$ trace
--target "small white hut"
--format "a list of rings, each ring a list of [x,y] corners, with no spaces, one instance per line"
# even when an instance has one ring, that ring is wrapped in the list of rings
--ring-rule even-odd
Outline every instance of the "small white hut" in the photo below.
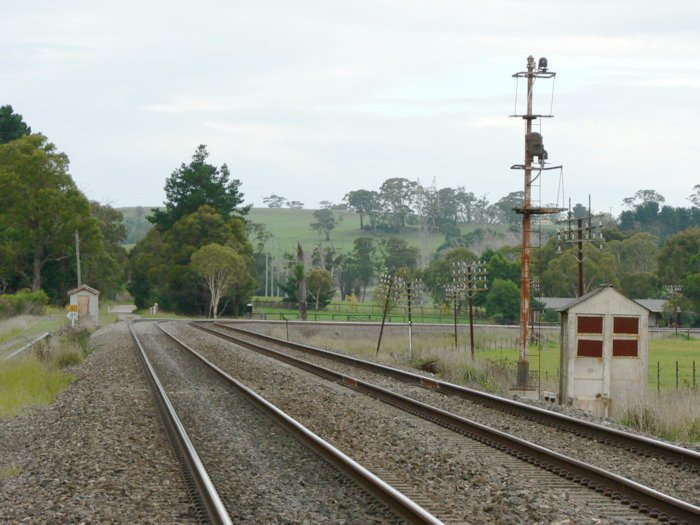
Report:
[[[649,310],[637,302],[626,297],[609,286],[602,286],[560,308],[561,322],[560,402],[596,412],[601,415],[608,415],[616,402],[637,398],[645,392],[647,381],[648,351],[648,330]]]
[[[96,325],[99,325],[99,291],[84,284],[68,292],[70,300],[69,304],[77,307],[80,320],[89,320]]]

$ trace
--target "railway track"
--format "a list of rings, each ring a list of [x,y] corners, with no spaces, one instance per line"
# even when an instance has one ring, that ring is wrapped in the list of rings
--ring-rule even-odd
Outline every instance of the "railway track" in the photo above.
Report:
[[[201,502],[199,506],[201,521],[214,523],[307,521],[332,523],[343,518],[343,512],[354,518],[390,523],[404,522],[436,525],[441,522],[407,497],[314,434],[283,412],[157,325],[142,322],[130,327],[150,382],[157,397],[166,428],[186,468],[186,476],[193,491],[193,499]],[[309,502],[324,506],[323,501],[335,501],[341,510],[332,510],[330,519],[323,510],[303,508]],[[268,494],[261,494],[262,487],[278,485]],[[290,433],[299,443],[289,444]],[[157,379],[156,368],[160,371],[164,381]],[[188,437],[185,426],[191,429],[192,438]],[[172,406],[177,406],[182,415],[178,416]],[[211,476],[203,466],[210,465]],[[270,420],[277,424],[271,428]]]
[[[673,464],[673,468],[686,473],[690,479],[689,488],[697,497],[697,453],[664,443],[592,424],[505,399],[426,378],[422,376],[350,357],[279,340],[227,326],[198,323],[196,327],[210,334],[275,358],[372,396],[424,418],[488,444],[493,447],[596,490],[655,518],[674,523],[694,523],[700,519],[700,508],[681,499],[667,495],[626,478],[517,438],[466,419],[376,386],[345,373],[330,369],[270,348],[273,345],[334,361],[391,377],[427,388],[434,397],[440,391],[440,397],[445,398],[444,393],[464,399],[477,398],[483,403],[522,417],[562,429],[574,436],[583,434],[587,439],[614,445],[623,451],[629,451],[632,457],[649,457],[653,464],[654,458]],[[658,462],[651,475],[658,475]],[[264,346],[251,340],[266,341]]]

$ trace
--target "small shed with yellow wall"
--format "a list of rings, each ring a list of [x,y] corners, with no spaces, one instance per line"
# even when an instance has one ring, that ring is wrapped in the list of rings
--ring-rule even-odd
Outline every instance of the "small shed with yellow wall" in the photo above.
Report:
[[[648,330],[649,310],[618,292],[611,286],[602,286],[560,308],[561,318],[560,402],[608,416],[615,409],[615,405],[639,398],[646,391],[648,359]]]
[[[68,292],[70,300],[69,304],[72,306],[77,306],[79,320],[84,321],[86,320],[96,325],[99,325],[99,291],[84,284]]]

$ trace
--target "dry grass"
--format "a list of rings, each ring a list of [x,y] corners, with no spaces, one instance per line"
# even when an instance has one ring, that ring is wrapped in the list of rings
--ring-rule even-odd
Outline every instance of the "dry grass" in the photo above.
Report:
[[[684,442],[700,442],[700,393],[696,390],[679,390],[677,391],[667,391],[659,393],[647,391],[641,398],[627,401],[620,409],[619,420],[629,426],[669,440]]]
[[[514,361],[517,357],[517,350],[478,350],[474,362],[465,347],[455,350],[452,337],[445,335],[414,335],[413,358],[408,353],[407,336],[387,335],[383,338],[380,354],[376,355],[377,334],[356,335],[350,336],[320,334],[310,327],[298,328],[290,329],[290,339],[314,346],[341,351],[366,358],[371,358],[390,365],[428,369],[441,379],[452,383],[464,385],[507,396],[510,388],[515,382],[515,370]],[[632,427],[666,439],[684,442],[700,442],[700,391],[691,389],[663,391],[659,394],[652,390],[640,399],[633,400],[616,410],[619,421]],[[558,368],[558,345],[542,350],[541,365],[543,370]],[[558,391],[558,384],[553,374],[546,380],[543,373],[540,390]],[[286,339],[285,326],[275,326],[269,330],[270,335]],[[537,367],[537,361],[533,358],[530,367]],[[697,341],[692,349],[697,350]]]
[[[310,330],[302,330],[302,333],[290,334],[292,340],[302,341],[306,344],[332,350],[336,350],[371,359],[390,365],[418,368],[432,372],[439,378],[452,383],[476,387],[492,392],[505,394],[514,383],[515,369],[507,359],[492,351],[478,351],[474,362],[464,345],[458,349],[454,349],[454,341],[450,335],[418,334],[413,337],[413,356],[409,354],[407,336],[387,335],[383,337],[379,354],[376,353],[376,334],[350,337],[333,337]],[[270,330],[270,335],[281,338],[287,338],[283,327],[276,327]]]
[[[15,337],[28,328],[33,324],[37,323],[42,317],[26,315],[22,315],[0,320],[0,343],[7,341]]]

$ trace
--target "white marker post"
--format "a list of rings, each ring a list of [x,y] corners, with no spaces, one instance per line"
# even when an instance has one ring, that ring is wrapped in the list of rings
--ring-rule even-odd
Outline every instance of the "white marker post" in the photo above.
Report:
[[[71,321],[71,327],[74,328],[74,324],[76,319],[78,319],[79,316],[78,311],[78,306],[76,305],[69,305],[68,310],[67,316]]]

